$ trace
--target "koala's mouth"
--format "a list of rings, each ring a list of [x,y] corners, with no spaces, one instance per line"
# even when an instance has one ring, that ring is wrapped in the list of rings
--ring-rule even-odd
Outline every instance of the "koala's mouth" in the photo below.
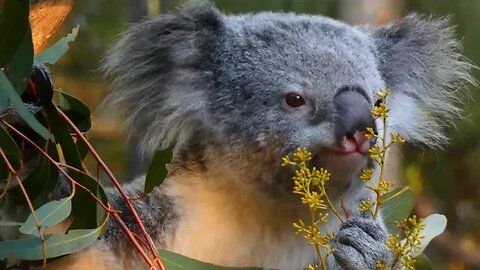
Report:
[[[332,150],[333,154],[348,156],[349,155],[360,155],[364,156],[368,155],[370,147],[374,144],[374,141],[365,139],[365,132],[355,132],[354,134],[350,133],[347,133],[338,144],[339,146]]]
[[[361,169],[368,165],[369,148],[376,142],[373,140],[369,140],[365,139],[365,132],[356,132],[353,134],[347,134],[338,140],[337,143],[316,154],[314,159],[323,167],[331,172],[333,177],[339,179],[351,179],[351,176],[358,174]]]

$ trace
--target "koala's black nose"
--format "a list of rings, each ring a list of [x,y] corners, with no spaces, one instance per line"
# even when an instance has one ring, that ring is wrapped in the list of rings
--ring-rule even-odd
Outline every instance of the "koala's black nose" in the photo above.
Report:
[[[372,106],[369,101],[363,89],[355,86],[349,86],[341,89],[334,98],[334,102],[337,114],[337,120],[335,134],[336,132],[336,137],[340,139],[347,135],[352,135],[358,131],[365,131],[367,127],[372,127],[376,133],[375,121],[371,114],[371,110]]]

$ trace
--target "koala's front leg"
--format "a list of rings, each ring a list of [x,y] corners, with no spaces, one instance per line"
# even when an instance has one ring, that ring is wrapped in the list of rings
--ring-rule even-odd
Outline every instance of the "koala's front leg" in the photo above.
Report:
[[[359,270],[376,269],[376,264],[378,260],[387,259],[387,263],[389,260],[389,255],[388,250],[385,244],[388,238],[387,233],[384,228],[371,218],[355,218],[344,223],[336,235],[332,240],[332,247],[335,249],[333,254],[336,261],[342,268],[350,270]]]

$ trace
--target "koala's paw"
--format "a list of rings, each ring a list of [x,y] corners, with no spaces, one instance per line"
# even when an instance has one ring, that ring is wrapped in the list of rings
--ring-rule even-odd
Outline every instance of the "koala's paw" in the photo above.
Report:
[[[334,250],[333,254],[336,261],[342,268],[350,270],[357,270],[376,269],[376,264],[378,260],[385,259],[388,261],[388,250],[385,244],[388,238],[386,231],[375,221],[372,219],[359,218],[357,219],[350,220],[343,224],[331,243]]]

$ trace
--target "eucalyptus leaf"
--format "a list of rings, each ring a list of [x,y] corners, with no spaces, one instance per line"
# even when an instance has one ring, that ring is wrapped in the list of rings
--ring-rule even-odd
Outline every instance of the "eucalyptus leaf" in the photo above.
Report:
[[[29,0],[17,0],[13,1],[9,0],[3,2],[3,8],[0,14],[0,67],[4,67],[10,60],[13,54],[21,43],[24,37],[25,32],[28,26],[29,4]]]
[[[68,173],[72,178],[83,186],[89,190],[86,191],[78,187],[76,189],[75,195],[72,201],[72,212],[73,222],[70,227],[70,229],[88,228],[94,228],[103,222],[106,216],[105,210],[101,207],[97,207],[97,202],[91,197],[94,195],[101,199],[101,200],[106,206],[108,203],[107,197],[104,190],[101,186],[98,181],[85,173],[71,170]]]
[[[49,183],[52,176],[58,178],[58,174],[55,174],[56,170],[51,162],[47,158],[40,154],[38,162],[33,163],[37,165],[33,168],[34,165],[25,165],[28,166],[32,166],[32,171],[28,175],[28,176],[22,179],[22,182],[26,192],[29,196],[32,201],[41,193],[44,188],[49,188],[49,192],[51,192],[53,188]],[[26,205],[26,202],[22,191],[17,185],[9,190],[9,198],[17,205],[21,204]],[[58,161],[58,155],[56,152],[56,148],[53,142],[47,142],[47,144],[44,148],[52,159],[53,158]],[[39,205],[33,205],[37,208],[48,201],[44,201]]]
[[[71,200],[73,196],[71,196],[55,201],[49,202],[34,211],[38,220],[38,225],[43,228],[52,227],[58,224],[66,219],[70,214],[72,206]],[[30,234],[40,236],[32,214],[27,218],[25,223],[19,228],[19,231],[24,234]]]
[[[44,161],[45,167],[41,174],[32,174],[27,177],[24,181],[24,185],[27,192],[32,199],[32,203],[35,208],[37,208],[41,206],[50,200],[52,192],[58,187],[57,183],[60,181],[58,169],[47,159],[44,156]],[[59,163],[59,155],[58,150],[54,142],[49,141],[47,145],[47,152],[50,157]]]
[[[224,267],[198,261],[173,252],[164,250],[160,250],[159,254],[167,270],[227,270],[260,270],[260,268],[248,267],[241,268],[239,267]]]
[[[381,197],[385,200],[389,200],[382,205],[381,209],[381,213],[386,227],[389,233],[396,234],[400,232],[396,225],[396,221],[401,221],[407,218],[410,214],[413,208],[413,204],[414,198],[412,191],[408,189],[402,188],[398,188]],[[392,196],[400,192],[397,197],[392,197]]]
[[[36,132],[40,135],[46,139],[50,139],[50,133],[34,116],[27,108],[14,88],[8,79],[3,71],[0,71],[0,92],[4,92],[12,104],[15,109],[17,114]]]
[[[416,263],[415,264],[415,270],[431,270],[433,269],[432,264],[430,260],[425,254],[422,254],[415,258]]]
[[[166,165],[171,161],[172,155],[172,148],[167,148],[167,149],[156,152],[149,167],[146,177],[144,188],[144,195],[146,195],[152,191],[155,187],[160,185],[164,180],[167,174],[167,170]]]
[[[0,125],[0,148],[5,154],[10,164],[12,165],[13,169],[17,170],[20,168],[21,164],[21,156],[20,151],[15,141],[10,135],[4,128],[4,127]],[[5,163],[5,161],[4,160],[0,158],[0,163]],[[0,176],[4,177],[4,172],[0,172]]]
[[[438,214],[433,214],[424,219],[425,229],[420,233],[425,237],[420,239],[421,245],[420,249],[412,253],[412,257],[416,257],[423,253],[423,252],[428,245],[432,239],[444,232],[447,225],[447,219],[444,215]]]
[[[33,49],[32,34],[29,26],[26,31],[22,42],[13,55],[11,60],[8,65],[8,75],[12,84],[16,90],[20,97],[25,90],[32,73],[33,57],[34,53]]]
[[[84,160],[88,154],[89,152],[89,150],[86,144],[81,140],[77,140],[76,143],[77,148],[79,152],[80,158],[82,160]]]
[[[0,220],[0,227],[4,226],[5,227],[18,226],[22,226],[24,223],[12,221],[4,221]]]
[[[68,50],[69,46],[68,44],[75,39],[79,29],[79,25],[78,27],[73,28],[71,33],[66,36],[58,41],[53,45],[47,49],[42,53],[38,55],[34,58],[34,64],[55,64]]]
[[[92,244],[101,234],[107,223],[105,221],[104,225],[94,229],[89,229],[71,230],[66,234],[54,234],[45,236],[46,242],[46,258],[52,258],[73,253],[78,252]],[[36,237],[31,239],[14,240],[0,241],[0,259],[3,259],[12,254],[18,259],[29,260],[39,260],[43,259],[42,250],[42,243],[40,238]]]
[[[75,143],[72,138],[68,127],[67,125],[57,112],[55,105],[51,103],[44,106],[47,116],[48,120],[50,124],[51,131],[56,140],[60,145],[62,149],[64,158],[67,164],[79,169],[82,169],[82,161],[78,150]]]
[[[76,98],[64,92],[59,92],[59,107],[77,127],[81,132],[87,132],[91,127],[91,119],[90,117],[91,113],[89,108],[82,102]]]

